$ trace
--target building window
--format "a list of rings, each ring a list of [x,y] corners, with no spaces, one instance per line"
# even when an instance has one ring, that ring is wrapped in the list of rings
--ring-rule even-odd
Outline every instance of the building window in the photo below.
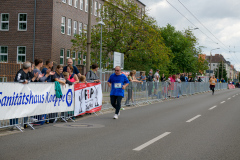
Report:
[[[80,0],[80,10],[83,10],[83,0]]]
[[[1,24],[0,29],[0,30],[4,31],[8,31],[9,29],[9,14],[7,13],[2,13],[1,16],[1,21],[0,26]]]
[[[82,28],[83,30],[82,26],[83,27],[81,22],[80,24],[79,22],[79,35],[82,36]]]
[[[215,64],[212,65],[215,66]]]
[[[102,5],[103,4],[99,3],[99,8],[98,13],[99,11],[98,15],[99,13],[99,17],[101,17],[101,13]]]
[[[83,58],[83,63],[85,66],[86,62],[86,55],[84,55]]]
[[[78,4],[78,0],[74,0],[74,7],[77,8]]]
[[[85,12],[88,12],[88,0],[85,0]]]
[[[27,29],[27,14],[25,13],[22,13],[18,14],[18,30],[21,31],[26,31]]]
[[[73,65],[75,65],[76,59],[76,52],[74,51],[73,50],[72,55]]]
[[[66,0],[62,0],[63,3],[66,3]]]
[[[97,16],[98,16],[98,3],[99,2],[95,1],[95,6],[94,15]]]
[[[64,49],[61,49],[60,52],[60,64],[63,65],[64,63]]]
[[[62,17],[61,22],[61,33],[64,34],[65,34],[65,23],[66,17]]]
[[[7,77],[0,77],[0,82],[7,82]]]
[[[69,5],[72,6],[72,0],[69,0]]]
[[[3,62],[8,62],[8,47],[6,46],[0,46],[0,63]]]
[[[67,57],[65,58],[69,59],[70,57],[70,52],[71,54],[70,50],[67,50]]]
[[[68,31],[67,35],[71,35],[71,24],[72,20],[70,19],[68,19]]]
[[[82,56],[81,52],[78,52],[78,64],[81,64],[81,54]]]
[[[74,35],[77,34],[77,21],[74,21],[74,28],[73,33]]]
[[[87,38],[87,26],[88,25],[84,24],[84,34]]]
[[[17,63],[22,63],[26,61],[26,47],[24,46],[18,46],[17,49]]]

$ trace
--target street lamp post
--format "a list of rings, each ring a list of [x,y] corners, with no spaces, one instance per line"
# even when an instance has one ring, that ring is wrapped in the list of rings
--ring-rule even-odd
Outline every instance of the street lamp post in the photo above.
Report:
[[[97,23],[101,25],[101,33],[100,46],[100,79],[102,83],[102,26],[106,24],[102,21],[102,17],[100,22]]]
[[[209,74],[211,77],[211,72],[210,74],[211,70],[211,64],[212,56],[211,52],[212,50],[221,49],[219,48],[214,48],[216,49],[212,49],[210,52],[210,69]]]

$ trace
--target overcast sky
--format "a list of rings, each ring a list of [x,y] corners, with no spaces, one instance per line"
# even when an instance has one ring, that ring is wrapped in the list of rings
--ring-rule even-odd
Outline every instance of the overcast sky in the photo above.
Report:
[[[160,27],[165,27],[168,23],[175,27],[178,30],[182,31],[189,28],[194,28],[196,27],[200,29],[192,30],[192,31],[198,40],[199,46],[204,46],[203,53],[209,56],[211,50],[213,55],[217,54],[221,54],[229,61],[234,65],[236,69],[240,71],[240,9],[240,0],[139,0],[146,5],[146,9],[148,10],[148,15],[155,18],[157,22]],[[212,50],[216,48],[220,48],[221,49]],[[231,51],[229,54],[229,50]]]

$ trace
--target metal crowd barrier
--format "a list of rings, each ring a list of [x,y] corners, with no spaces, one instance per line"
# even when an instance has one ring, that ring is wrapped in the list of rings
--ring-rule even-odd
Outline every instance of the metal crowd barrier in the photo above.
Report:
[[[186,96],[199,93],[210,91],[209,87],[209,83],[199,82],[186,82],[180,83],[174,82],[176,83],[160,82],[144,82],[140,83],[138,82],[134,82],[129,84],[129,86],[125,89],[124,93],[124,97],[122,100],[122,107],[129,106],[138,106],[144,104],[150,104],[154,102],[159,102],[165,99],[173,98],[177,98],[181,96]],[[54,123],[58,121],[56,120],[61,120],[65,122],[69,120],[74,121],[74,111],[67,112],[53,113],[48,114],[38,115],[26,117],[4,120],[0,121],[0,128],[15,127],[21,131],[22,131],[21,127],[27,125],[33,129],[34,129],[33,125],[40,125],[46,123]],[[102,110],[104,110],[112,108],[110,101],[110,94],[111,88],[107,86],[107,82],[103,82],[102,85],[103,99]],[[227,83],[216,83],[215,90],[227,89]]]
[[[195,94],[202,93],[210,91],[209,84],[208,82],[184,82],[180,83],[176,82],[169,84],[171,83],[165,82],[141,82],[143,83],[135,82],[131,82],[128,87],[127,86],[124,93],[124,97],[122,100],[122,104],[121,104],[123,108],[126,106],[138,106],[144,104],[150,104],[154,102],[159,102],[165,99],[174,98],[178,98],[182,96],[187,96]],[[101,85],[107,87],[103,88],[102,87],[103,95],[103,106],[102,110],[112,108],[110,101],[110,92],[111,88],[107,86],[106,82],[105,82]],[[218,90],[227,89],[227,83],[217,83],[214,90]]]

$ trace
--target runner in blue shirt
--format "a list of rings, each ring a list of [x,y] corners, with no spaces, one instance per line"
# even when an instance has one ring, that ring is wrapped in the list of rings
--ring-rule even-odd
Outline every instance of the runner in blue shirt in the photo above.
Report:
[[[108,86],[111,87],[110,100],[111,98],[111,104],[115,109],[115,114],[113,118],[116,119],[118,119],[119,114],[120,116],[121,101],[124,96],[124,89],[129,85],[129,81],[125,75],[121,73],[121,69],[120,66],[116,66],[115,69],[115,73],[113,73],[110,77],[108,81]]]

